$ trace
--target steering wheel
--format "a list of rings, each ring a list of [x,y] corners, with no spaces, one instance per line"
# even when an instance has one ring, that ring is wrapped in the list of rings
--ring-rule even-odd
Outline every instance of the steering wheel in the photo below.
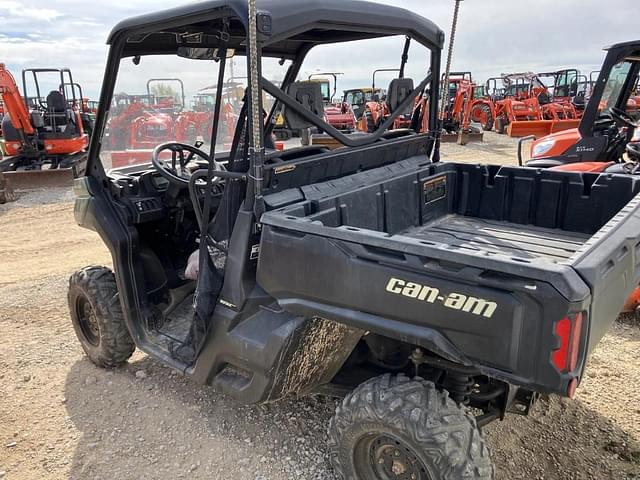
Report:
[[[159,145],[152,151],[152,163],[154,167],[162,177],[172,183],[182,187],[188,187],[192,171],[186,166],[198,157],[209,162],[209,155],[194,146],[176,142],[167,142]],[[161,159],[161,153],[168,150],[171,151],[171,164],[170,167],[166,161]],[[221,171],[225,170],[224,166],[214,160],[214,166],[216,171]],[[184,154],[188,151],[188,155]]]
[[[640,128],[640,123],[634,119],[625,111],[619,108],[615,107],[609,107],[608,111],[612,117],[616,122],[633,129]]]
[[[628,155],[631,160],[636,162],[640,162],[640,142],[629,142],[626,146],[626,151]]]

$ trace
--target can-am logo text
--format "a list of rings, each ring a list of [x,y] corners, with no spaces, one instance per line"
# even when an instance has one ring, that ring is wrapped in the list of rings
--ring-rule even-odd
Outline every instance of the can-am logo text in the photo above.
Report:
[[[442,295],[439,289],[395,278],[391,278],[386,287],[386,291],[392,293],[433,304],[440,301],[444,307],[469,313],[487,318],[491,318],[497,308],[497,303],[483,299],[464,295],[459,293],[451,293],[447,295]]]

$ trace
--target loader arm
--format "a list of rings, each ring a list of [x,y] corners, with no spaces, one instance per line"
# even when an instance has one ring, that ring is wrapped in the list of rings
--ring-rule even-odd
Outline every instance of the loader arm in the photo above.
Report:
[[[6,68],[5,64],[0,63],[0,94],[4,103],[6,112],[10,115],[12,123],[17,130],[22,132],[27,135],[33,135],[35,131],[31,122],[28,110],[12,74]]]

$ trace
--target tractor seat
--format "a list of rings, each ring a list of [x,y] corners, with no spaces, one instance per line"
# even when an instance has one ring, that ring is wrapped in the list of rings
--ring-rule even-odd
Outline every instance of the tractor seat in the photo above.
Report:
[[[44,119],[45,129],[54,133],[63,133],[72,134],[75,129],[73,127],[75,120],[73,113],[69,109],[65,97],[58,91],[53,90],[46,97],[47,110],[44,114]],[[71,125],[71,128],[66,128]]]
[[[573,98],[572,102],[575,107],[579,109],[584,109],[586,105],[586,101],[584,92],[580,92]]]
[[[63,95],[58,91],[53,90],[49,93],[46,99],[47,107],[49,113],[60,114],[66,113],[67,109],[67,103]]]
[[[543,92],[538,95],[538,101],[540,105],[546,105],[551,103],[551,99],[549,95],[546,93]]]

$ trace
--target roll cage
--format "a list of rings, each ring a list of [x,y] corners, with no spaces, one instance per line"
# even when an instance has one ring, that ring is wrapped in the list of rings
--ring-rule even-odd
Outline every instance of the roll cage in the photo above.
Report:
[[[43,99],[47,96],[41,92],[39,77],[40,74],[58,74],[60,83],[59,86],[59,91],[65,98],[66,102],[70,105],[76,105],[76,102],[82,99],[76,97],[77,88],[75,88],[78,84],[74,82],[72,74],[69,68],[34,68],[30,69],[23,69],[22,74],[23,94],[29,108],[29,99],[32,99],[34,108],[35,107],[46,111],[49,107]],[[35,97],[29,95],[29,91],[28,87],[29,79],[31,79],[35,92]],[[71,93],[71,98],[67,97],[67,93]]]
[[[247,55],[247,67],[249,74],[256,69],[259,77],[258,90],[266,92],[276,100],[260,133],[261,138],[250,137],[249,151],[251,155],[247,187],[247,203],[252,206],[262,193],[260,182],[264,160],[264,138],[271,135],[278,114],[283,106],[294,111],[312,125],[324,131],[347,147],[357,147],[371,144],[381,139],[397,117],[410,106],[428,88],[433,98],[438,98],[440,57],[444,38],[443,32],[432,22],[403,9],[357,1],[326,0],[321,7],[311,0],[302,0],[293,4],[286,0],[263,0],[258,2],[258,12],[256,16],[257,48],[255,52],[247,52],[249,17],[246,0],[217,0],[186,6],[123,21],[112,30],[108,42],[111,46],[106,68],[100,100],[101,105],[111,105],[120,60],[129,57],[135,62],[143,55],[180,54],[185,48],[211,52],[224,50]],[[306,109],[285,91],[295,80],[306,56],[314,46],[392,36],[405,36],[406,40],[399,71],[402,78],[411,41],[418,42],[430,50],[431,71],[404,100],[375,133],[354,138],[342,133]],[[273,57],[292,61],[280,88],[261,75],[262,57]],[[90,145],[87,175],[105,181],[106,175],[98,158],[102,137],[96,134]],[[245,101],[249,132],[262,116],[262,95],[257,94],[255,102]],[[109,111],[101,108],[96,119],[96,132],[103,132]],[[438,160],[438,128],[432,128],[433,143],[428,153]],[[437,102],[430,102],[429,125],[438,126]],[[246,100],[253,98],[255,86],[250,83]],[[219,118],[220,112],[217,107],[213,118]]]

